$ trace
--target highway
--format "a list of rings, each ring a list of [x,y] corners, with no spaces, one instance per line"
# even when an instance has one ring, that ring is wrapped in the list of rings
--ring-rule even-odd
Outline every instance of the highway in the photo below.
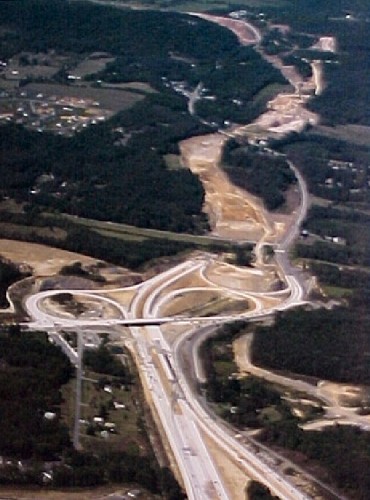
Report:
[[[304,298],[304,291],[297,277],[292,274],[286,275],[286,286],[283,291],[269,292],[271,296],[281,297],[278,305],[270,309],[263,307],[259,294],[217,286],[206,276],[208,267],[214,264],[215,258],[208,255],[203,255],[186,261],[132,288],[136,292],[128,308],[96,290],[55,290],[40,292],[27,298],[24,305],[33,320],[28,326],[32,328],[54,329],[52,335],[76,366],[80,368],[80,357],[54,328],[73,329],[95,326],[110,327],[117,325],[130,326],[132,338],[135,344],[135,352],[143,384],[150,393],[150,399],[167,439],[189,499],[227,499],[232,498],[226,489],[217,468],[204,443],[204,435],[214,441],[216,445],[242,468],[248,476],[255,478],[265,484],[276,494],[285,499],[308,498],[298,490],[289,479],[280,475],[264,460],[254,454],[252,450],[238,442],[220,423],[212,420],[191,392],[178,362],[180,341],[171,346],[162,333],[161,326],[172,323],[188,324],[191,330],[195,324],[215,325],[237,319],[256,319],[301,304]],[[191,293],[199,289],[223,291],[228,294],[249,299],[253,307],[239,315],[220,315],[207,317],[161,316],[161,311],[165,304],[187,291]],[[115,318],[88,318],[64,317],[48,308],[47,299],[61,293],[68,293],[82,298],[100,300],[114,306]],[[196,275],[203,277],[205,287],[185,287],[180,284],[189,277]],[[285,260],[278,263],[285,274]],[[75,429],[75,440],[78,444],[78,430]],[[291,239],[286,237],[284,251]]]
[[[227,499],[231,497],[204,442],[204,435],[208,437],[249,475],[268,485],[273,492],[283,498],[290,499],[307,498],[286,478],[282,477],[252,451],[239,443],[219,422],[213,422],[191,392],[177,361],[180,342],[171,345],[166,339],[160,325],[171,323],[189,324],[190,329],[195,324],[213,325],[239,318],[250,318],[263,317],[274,312],[263,307],[253,294],[247,292],[233,291],[236,296],[250,297],[254,307],[242,314],[204,317],[159,316],[164,304],[173,300],[177,295],[185,292],[186,288],[179,285],[185,280],[194,275],[204,276],[206,270],[214,261],[206,254],[184,262],[135,287],[136,292],[129,306],[125,307],[96,290],[56,290],[40,292],[28,298],[24,304],[33,320],[28,327],[49,329],[51,325],[54,329],[52,336],[63,348],[75,365],[79,366],[79,353],[74,351],[55,328],[73,329],[99,325],[106,327],[117,325],[129,325],[135,348],[135,353],[143,383],[149,392],[151,401],[166,436],[189,499]],[[63,317],[48,309],[46,299],[61,293],[69,293],[90,299],[106,301],[115,307],[117,317],[112,319],[102,318],[81,319],[70,317]],[[303,300],[303,293],[298,281],[294,276],[287,276],[285,295],[279,303],[279,310],[292,307]],[[209,291],[216,286],[208,278]],[[207,287],[195,287],[196,291],[202,289]],[[228,287],[226,291],[229,295],[232,291]],[[277,296],[283,295],[278,291]]]
[[[158,424],[171,450],[172,461],[190,500],[228,500],[234,498],[234,492],[227,485],[206,445],[208,439],[248,476],[266,485],[274,495],[285,500],[301,500],[311,498],[295,485],[290,477],[276,470],[266,450],[264,454],[256,453],[254,444],[239,441],[228,427],[219,420],[211,417],[193,392],[184,374],[180,359],[186,340],[191,339],[195,331],[201,327],[213,328],[217,325],[239,319],[259,320],[305,302],[305,286],[300,273],[290,265],[288,258],[289,247],[296,237],[308,208],[308,196],[306,183],[292,164],[300,189],[300,205],[294,222],[275,246],[275,261],[285,285],[284,290],[261,292],[235,289],[227,283],[221,285],[213,282],[208,273],[209,268],[217,265],[217,256],[204,253],[199,254],[139,284],[128,288],[134,293],[130,305],[123,305],[107,294],[121,290],[50,290],[37,293],[25,299],[25,307],[31,319],[27,324],[28,328],[48,330],[54,341],[58,343],[76,367],[81,381],[81,359],[83,347],[83,335],[79,332],[77,352],[67,343],[60,331],[67,330],[81,331],[92,326],[97,327],[112,328],[118,325],[130,327],[131,339],[126,342],[137,364],[146,397]],[[176,315],[162,315],[162,311],[181,296],[216,292],[230,298],[248,300],[248,310],[238,314],[224,314],[207,316],[186,314]],[[109,316],[97,317],[93,315],[81,317],[53,308],[49,299],[64,293],[78,296],[79,300],[92,300],[108,304],[113,313]],[[267,228],[261,239],[256,242],[256,267],[264,274],[263,248],[267,236],[273,236],[267,218],[263,224]],[[182,325],[186,329],[174,340],[165,335],[165,325]],[[200,82],[192,94],[189,104],[190,110],[194,113],[194,104],[203,88]],[[76,424],[74,434],[75,445],[79,445],[79,432]],[[253,28],[254,41],[259,41],[259,32]],[[76,400],[77,416],[79,404]],[[266,306],[266,296],[270,301]],[[200,367],[197,375],[201,376]]]

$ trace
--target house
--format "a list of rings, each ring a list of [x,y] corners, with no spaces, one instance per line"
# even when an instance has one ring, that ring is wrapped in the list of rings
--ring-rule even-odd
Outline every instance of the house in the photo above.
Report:
[[[48,411],[44,413],[44,417],[45,419],[50,421],[55,419],[57,415],[53,412],[48,412]]]

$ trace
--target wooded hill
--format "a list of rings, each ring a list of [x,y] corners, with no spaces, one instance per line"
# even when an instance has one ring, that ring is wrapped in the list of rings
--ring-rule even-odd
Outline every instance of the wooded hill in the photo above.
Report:
[[[335,36],[338,42],[338,64],[325,64],[325,79],[327,86],[323,94],[310,101],[309,108],[320,114],[324,123],[331,125],[347,123],[370,125],[370,116],[369,112],[370,92],[368,83],[370,78],[370,66],[368,62],[370,58],[370,24],[368,20],[370,13],[370,8],[368,0],[346,0],[339,2],[335,0],[291,0],[274,6],[264,7],[263,11],[267,14],[268,18],[274,22],[288,25],[298,32],[309,33],[321,36]]]
[[[205,194],[199,180],[186,169],[169,170],[162,156],[178,152],[178,141],[211,130],[188,113],[186,99],[167,86],[170,80],[185,80],[191,89],[201,81],[219,96],[220,103],[204,113],[209,120],[225,118],[219,110],[225,105],[233,119],[232,99],[243,98],[243,107],[233,106],[238,118],[248,120],[261,113],[271,92],[261,97],[259,92],[271,83],[283,81],[280,73],[250,48],[242,47],[233,33],[212,23],[182,14],[147,11],[120,10],[78,2],[26,0],[0,2],[0,58],[5,59],[21,51],[48,51],[84,57],[94,51],[107,51],[117,59],[102,72],[89,78],[110,82],[147,81],[159,92],[148,95],[140,102],[103,124],[95,125],[71,138],[34,133],[11,125],[1,127],[0,150],[0,172],[3,182],[0,194],[30,203],[32,207],[45,208],[91,218],[127,223],[138,226],[184,232],[201,233],[208,229],[206,218],[201,212]],[[47,173],[49,181],[41,183],[39,177]]]

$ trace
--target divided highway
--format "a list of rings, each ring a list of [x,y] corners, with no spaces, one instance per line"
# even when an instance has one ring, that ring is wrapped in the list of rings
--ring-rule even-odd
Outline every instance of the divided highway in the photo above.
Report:
[[[252,450],[238,442],[219,422],[213,421],[198,402],[192,393],[177,361],[179,342],[172,345],[167,341],[161,329],[161,324],[172,323],[189,323],[189,328],[194,329],[194,324],[218,324],[239,318],[254,318],[272,314],[276,308],[267,309],[262,307],[251,293],[257,307],[242,314],[205,317],[160,317],[160,311],[166,301],[171,301],[178,282],[189,276],[204,273],[211,261],[208,256],[198,256],[160,274],[136,287],[136,293],[128,309],[95,290],[57,290],[41,292],[26,299],[26,307],[33,320],[28,326],[36,328],[53,329],[52,336],[68,354],[72,362],[79,366],[79,356],[54,329],[75,329],[93,325],[107,326],[120,325],[130,326],[132,338],[130,345],[138,364],[143,384],[172,451],[173,457],[184,484],[189,499],[202,500],[218,498],[226,500],[232,498],[224,483],[204,441],[205,436],[212,441],[249,476],[257,479],[266,484],[276,494],[285,499],[299,499],[307,498],[286,478],[281,476],[260,458],[255,456]],[[61,293],[68,293],[96,300],[108,301],[110,305],[114,304],[118,317],[113,319],[96,318],[82,319],[52,315],[45,305],[45,299]],[[282,309],[294,306],[303,300],[303,292],[298,280],[293,276],[286,276],[286,299],[281,301],[278,308]]]
[[[26,324],[29,328],[44,329],[50,332],[51,338],[62,347],[74,365],[81,369],[81,337],[79,333],[79,348],[76,352],[58,331],[62,329],[80,330],[91,326],[110,327],[118,325],[130,327],[131,339],[126,342],[136,361],[145,393],[156,420],[171,450],[172,459],[190,500],[232,500],[234,494],[228,487],[207,447],[207,441],[213,442],[216,447],[250,477],[266,485],[272,493],[285,500],[302,500],[310,498],[293,484],[290,478],[277,471],[266,458],[256,453],[251,443],[241,443],[222,422],[211,417],[199,402],[182,371],[180,352],[185,339],[193,335],[195,326],[217,325],[238,319],[256,320],[303,303],[305,298],[305,288],[301,274],[291,267],[287,255],[289,247],[298,233],[300,225],[306,214],[308,203],[307,187],[298,171],[291,165],[300,186],[301,202],[295,221],[275,249],[276,263],[285,282],[285,289],[264,294],[276,299],[275,306],[266,306],[263,301],[264,293],[235,290],[225,285],[214,284],[207,276],[207,271],[216,257],[203,254],[192,258],[140,284],[130,288],[134,294],[131,303],[126,307],[106,295],[110,290],[53,290],[37,293],[27,298],[25,306],[32,321]],[[243,313],[206,316],[161,316],[162,309],[182,294],[191,291],[199,293],[203,290],[216,290],[228,297],[243,297],[252,307]],[[106,302],[115,312],[113,318],[96,317],[80,318],[52,311],[48,299],[65,292],[83,299]],[[169,341],[161,326],[172,323],[188,325],[175,341]],[[256,245],[256,265],[263,269],[264,236]],[[195,275],[205,283],[204,287],[185,287],[184,280]],[[192,95],[189,105],[190,111],[194,113],[194,104],[203,88],[200,82]],[[259,41],[259,32],[253,28],[254,41]],[[78,444],[78,428],[75,427],[75,440]]]

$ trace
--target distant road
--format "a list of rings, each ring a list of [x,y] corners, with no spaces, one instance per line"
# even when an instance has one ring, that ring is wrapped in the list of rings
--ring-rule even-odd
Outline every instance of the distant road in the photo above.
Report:
[[[239,19],[235,19],[228,17],[195,12],[186,12],[190,15],[198,17],[203,19],[217,24],[228,29],[234,33],[238,38],[239,42],[243,45],[250,45],[260,43],[262,37],[260,31],[254,26],[250,23],[244,20]]]

